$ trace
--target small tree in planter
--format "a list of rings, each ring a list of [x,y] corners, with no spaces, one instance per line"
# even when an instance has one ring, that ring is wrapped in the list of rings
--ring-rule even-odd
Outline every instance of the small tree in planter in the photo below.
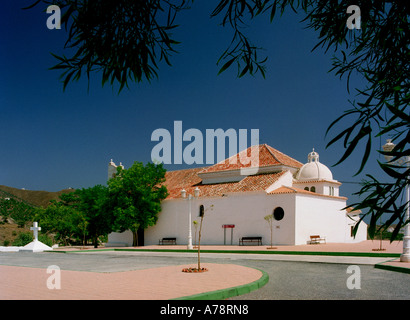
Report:
[[[201,205],[200,208],[200,217],[201,217],[199,230],[198,245],[198,270],[201,270],[200,265],[200,246],[201,236],[202,226],[205,210],[203,205]]]
[[[198,227],[198,223],[195,219],[193,222],[193,223],[195,230],[194,246],[194,248],[197,248],[196,243],[197,245],[197,235]]]
[[[270,243],[271,244],[269,248],[268,246],[267,249],[276,249],[275,246],[274,248],[272,244],[273,240],[272,242],[273,234],[273,221],[274,219],[273,214],[271,214],[264,217],[264,218],[267,222],[269,226],[271,234]]]
[[[199,230],[198,243],[198,267],[196,268],[185,268],[181,271],[186,272],[202,272],[209,271],[205,268],[201,268],[200,263],[200,246],[202,229],[202,225],[205,211],[206,211],[203,205],[200,205],[200,212],[199,214],[201,219],[200,222]],[[213,205],[212,206],[211,204],[210,209],[213,210]],[[197,225],[197,221],[196,224],[194,223],[195,227]]]

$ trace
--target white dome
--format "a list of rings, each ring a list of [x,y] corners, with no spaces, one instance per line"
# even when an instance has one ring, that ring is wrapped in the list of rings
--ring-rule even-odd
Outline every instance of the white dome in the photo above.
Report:
[[[317,152],[313,150],[308,156],[308,162],[300,168],[296,178],[300,181],[319,180],[328,180],[333,181],[333,177],[332,173],[328,167],[323,164],[319,162],[319,156]]]

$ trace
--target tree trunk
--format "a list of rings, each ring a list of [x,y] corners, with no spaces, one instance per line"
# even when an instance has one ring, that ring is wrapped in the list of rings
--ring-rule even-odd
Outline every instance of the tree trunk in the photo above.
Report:
[[[132,231],[133,237],[133,245],[134,247],[138,246],[138,231]]]
[[[98,248],[98,237],[97,236],[93,236],[93,240],[94,248]]]
[[[200,269],[200,250],[201,234],[202,228],[203,216],[201,216],[200,228],[199,228],[198,245],[198,272]]]

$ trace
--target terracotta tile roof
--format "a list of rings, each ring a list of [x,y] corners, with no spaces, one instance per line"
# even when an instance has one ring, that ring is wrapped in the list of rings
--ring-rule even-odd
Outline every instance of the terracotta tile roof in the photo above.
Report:
[[[282,186],[268,193],[271,194],[278,194],[295,193],[299,193],[312,194],[316,194],[313,192],[298,188],[285,186]]]
[[[354,210],[354,208],[353,207],[350,207],[346,208],[347,213],[350,214],[354,215],[356,214],[360,214],[363,212],[360,210]]]
[[[272,156],[276,158],[278,162],[282,163],[281,164],[293,167],[300,168],[304,165],[300,162],[277,150],[268,145],[264,144],[264,145],[272,155]]]
[[[240,160],[241,156],[245,155],[251,156],[251,147],[234,156],[209,167],[189,169],[174,171],[170,171],[166,173],[166,182],[164,183],[167,187],[169,195],[166,199],[176,199],[181,197],[181,190],[185,189],[188,194],[193,194],[196,187],[200,189],[200,196],[221,196],[226,193],[235,192],[264,191],[281,177],[287,171],[282,171],[250,175],[237,182],[213,183],[202,184],[202,180],[197,174],[204,173],[227,171],[249,167],[256,162],[251,161],[247,164],[242,164]],[[259,167],[263,167],[279,165],[289,166],[295,168],[299,168],[304,165],[296,160],[265,144],[256,146],[259,152]],[[231,163],[234,157],[236,157],[236,163]]]
[[[282,186],[268,193],[272,195],[275,194],[283,194],[298,193],[311,195],[325,197],[336,198],[343,199],[347,199],[346,197],[334,196],[328,195],[324,195],[319,193],[313,192],[298,188],[294,187],[284,186]]]
[[[333,181],[324,179],[319,180],[315,180],[311,179],[313,180],[304,180],[302,181],[294,180],[293,184],[299,184],[316,183],[330,183],[338,185],[342,185],[342,183],[334,180]]]
[[[215,196],[221,196],[226,193],[233,192],[261,191],[265,190],[282,176],[285,172],[280,172],[263,174],[248,176],[238,182],[233,182],[209,184],[203,184],[197,173],[205,168],[196,168],[194,169],[190,169],[175,171],[170,171],[166,173],[166,180],[165,184],[167,187],[169,195],[166,199],[172,199],[181,198],[181,190],[183,189],[187,190],[187,194],[193,194],[196,187],[200,188],[200,196],[204,196],[208,197]]]
[[[296,160],[269,146],[265,144],[254,146],[258,147],[259,155],[259,167],[264,167],[278,165],[284,165],[296,168],[299,168],[303,166],[303,164]],[[242,164],[240,159],[245,156],[249,158],[252,156],[251,146],[235,155],[216,164],[212,166],[204,168],[200,173],[203,173],[232,170],[243,168],[249,168],[253,164],[258,162],[252,159],[246,164]]]

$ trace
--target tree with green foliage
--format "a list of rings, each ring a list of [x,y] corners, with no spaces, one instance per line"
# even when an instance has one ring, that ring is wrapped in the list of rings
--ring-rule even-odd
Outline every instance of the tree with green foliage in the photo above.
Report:
[[[341,77],[346,77],[348,88],[351,74],[358,73],[368,82],[365,88],[356,88],[357,100],[350,102],[352,106],[329,126],[328,135],[338,124],[345,127],[329,141],[328,146],[341,142],[345,151],[339,162],[345,161],[354,151],[363,150],[362,158],[357,174],[363,171],[371,153],[373,140],[380,137],[390,137],[396,145],[391,153],[392,161],[385,163],[380,162],[380,168],[393,182],[380,181],[372,175],[368,175],[357,195],[366,197],[361,202],[353,205],[356,210],[363,210],[364,216],[370,216],[370,238],[376,234],[376,223],[382,215],[389,214],[382,227],[387,228],[396,222],[392,239],[407,222],[405,213],[409,205],[402,194],[409,184],[410,168],[396,165],[395,160],[409,155],[410,129],[409,103],[410,99],[410,49],[409,45],[410,31],[410,2],[406,0],[361,0],[349,1],[327,0],[220,0],[210,15],[214,18],[222,18],[221,26],[232,29],[232,40],[216,63],[221,64],[219,74],[236,64],[238,77],[260,73],[264,78],[266,57],[260,55],[262,48],[253,44],[246,34],[246,28],[256,17],[265,16],[272,21],[279,15],[291,9],[301,16],[301,22],[318,33],[318,43],[313,49],[320,47],[333,51],[332,72]],[[77,80],[85,74],[90,79],[90,73],[101,71],[103,83],[119,83],[120,92],[131,81],[140,82],[145,79],[149,81],[157,76],[159,62],[164,61],[170,65],[170,58],[179,42],[173,38],[171,33],[176,27],[177,14],[195,4],[193,0],[152,0],[142,1],[120,0],[114,1],[36,0],[31,7],[41,3],[58,5],[63,11],[61,23],[68,29],[66,47],[73,56],[55,56],[58,62],[52,69],[61,70],[65,88],[70,81]],[[351,4],[360,8],[360,30],[346,26],[350,15],[348,9]],[[382,154],[386,153],[382,150],[378,150]]]
[[[13,242],[13,246],[24,246],[28,244],[34,240],[34,238],[32,232],[20,232],[17,237]]]
[[[101,185],[97,185],[90,188],[78,190],[77,191],[81,202],[80,209],[84,214],[87,225],[86,226],[88,236],[91,237],[94,247],[98,247],[98,238],[101,236],[107,236],[112,231],[113,221],[113,216],[108,203],[108,188]]]
[[[82,219],[78,226],[83,234],[83,241],[85,245],[85,239],[90,238],[95,248],[97,248],[99,243],[98,239],[101,236],[107,236],[112,231],[113,217],[108,200],[108,188],[101,185],[97,185],[93,187],[78,189],[71,193],[61,195],[60,198],[63,204],[81,212]]]
[[[12,199],[8,199],[2,198],[0,200],[0,215],[2,218],[1,224],[2,222],[2,224],[7,223],[8,223],[8,219],[11,213],[12,203]]]
[[[24,202],[17,200],[13,198],[0,198],[0,216],[2,216],[2,223],[9,223],[8,219],[10,218],[20,227],[24,227],[26,223],[33,221],[33,217],[35,209],[34,207]]]
[[[162,164],[158,164],[148,163],[144,166],[141,162],[136,162],[128,169],[123,169],[121,166],[117,168],[117,175],[108,181],[109,198],[114,218],[114,227],[117,231],[122,232],[129,229],[133,235],[133,246],[138,246],[138,230],[143,230],[150,226],[155,225],[158,219],[157,215],[161,210],[161,201],[167,197],[168,193],[166,188],[163,184],[165,181],[165,170]]]
[[[17,237],[13,242],[13,246],[20,246],[22,247],[28,244],[34,240],[34,237],[32,232],[20,232]],[[38,239],[41,242],[51,247],[53,243],[52,239],[45,234],[39,234]]]
[[[28,223],[33,221],[33,217],[36,209],[32,206],[20,201],[15,201],[12,211],[10,215],[10,216],[16,224],[17,223],[18,227],[22,228]]]
[[[67,205],[62,202],[58,202],[53,200],[51,204],[46,208],[37,209],[35,220],[38,221],[42,228],[42,232],[50,234],[55,234],[55,240],[59,243],[66,245],[80,241],[83,237],[81,228],[79,227],[84,220],[84,215],[80,211],[73,207]]]

